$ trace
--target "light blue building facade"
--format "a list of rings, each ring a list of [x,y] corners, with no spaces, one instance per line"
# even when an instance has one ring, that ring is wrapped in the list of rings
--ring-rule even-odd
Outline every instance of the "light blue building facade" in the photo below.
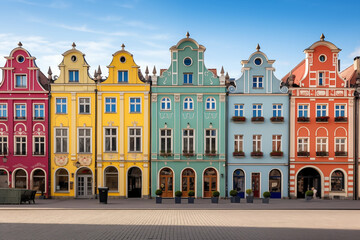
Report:
[[[232,86],[229,87],[228,107],[228,148],[227,181],[228,191],[233,189],[237,190],[239,196],[244,197],[246,189],[252,189],[255,198],[261,198],[264,191],[269,191],[272,198],[284,198],[288,197],[288,178],[289,140],[289,100],[288,89],[284,87],[280,89],[281,81],[275,77],[273,65],[274,60],[269,60],[265,54],[260,49],[259,44],[257,50],[248,59],[241,62],[243,66],[242,71],[242,75],[239,79],[235,80],[236,87]]]

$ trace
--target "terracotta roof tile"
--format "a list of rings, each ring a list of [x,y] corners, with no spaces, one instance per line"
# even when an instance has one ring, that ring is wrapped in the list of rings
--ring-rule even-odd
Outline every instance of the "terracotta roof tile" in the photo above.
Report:
[[[168,69],[160,69],[160,76],[162,76],[163,72],[164,72]]]
[[[215,77],[217,77],[217,69],[207,69],[210,71],[214,74]]]
[[[355,75],[356,71],[354,70],[354,66],[353,64],[351,65],[340,73],[340,76],[344,79],[346,79],[349,83],[350,81],[350,85],[352,85],[356,83],[356,73]]]
[[[304,59],[294,68],[291,71],[292,74],[294,79],[294,84],[299,85],[299,83],[305,72],[305,59]],[[286,82],[289,76],[290,76],[290,72],[284,76],[281,80],[283,81],[281,82]]]

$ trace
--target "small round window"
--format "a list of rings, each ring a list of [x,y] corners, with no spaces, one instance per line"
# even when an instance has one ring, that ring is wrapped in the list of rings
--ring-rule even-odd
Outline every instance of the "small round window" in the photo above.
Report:
[[[256,58],[254,61],[255,65],[259,65],[258,66],[262,64],[262,62],[261,58]]]
[[[74,62],[76,62],[77,58],[74,54],[72,57],[71,55],[71,60]]]
[[[126,58],[123,56],[120,57],[120,62],[123,63],[127,62],[126,61]]]
[[[184,59],[184,63],[186,66],[190,66],[192,63],[192,62],[191,58],[188,57]]]
[[[25,58],[21,55],[20,54],[17,58],[17,60],[19,63],[23,63],[25,60]]]
[[[326,56],[325,55],[321,55],[320,54],[319,59],[321,62],[325,62],[326,60]]]

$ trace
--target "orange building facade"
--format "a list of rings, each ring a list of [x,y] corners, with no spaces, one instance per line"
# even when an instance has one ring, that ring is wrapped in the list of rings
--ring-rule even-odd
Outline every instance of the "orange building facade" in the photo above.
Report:
[[[316,196],[322,198],[352,198],[354,189],[354,142],[354,90],[346,80],[341,77],[338,70],[339,66],[338,55],[341,50],[332,43],[324,40],[323,34],[320,39],[304,51],[306,58],[282,79],[289,87],[291,98],[290,114],[291,118],[290,125],[290,163],[289,167],[290,197],[295,198],[304,198],[307,190],[316,189]]]

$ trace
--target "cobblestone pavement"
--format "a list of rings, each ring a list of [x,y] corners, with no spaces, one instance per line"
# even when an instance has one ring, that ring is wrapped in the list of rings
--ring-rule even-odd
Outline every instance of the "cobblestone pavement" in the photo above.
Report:
[[[0,209],[0,239],[108,239],[232,239],[338,239],[359,239],[360,229],[358,222],[360,211],[356,210],[275,210],[199,210],[185,209],[181,211],[177,210],[114,210],[110,209],[94,210],[54,209],[50,210],[32,209]]]

